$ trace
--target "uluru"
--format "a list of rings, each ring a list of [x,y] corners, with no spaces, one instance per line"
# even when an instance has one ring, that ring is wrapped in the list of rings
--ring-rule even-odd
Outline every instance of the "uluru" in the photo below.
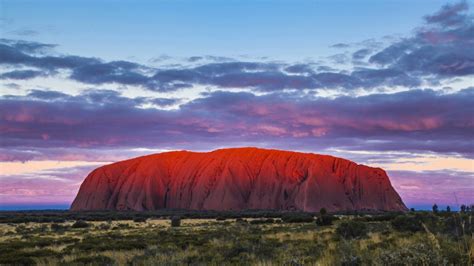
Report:
[[[347,160],[326,155],[256,148],[230,148],[206,152],[174,151],[144,156],[114,163],[97,168],[86,177],[70,209],[74,211],[93,210],[129,210],[140,211],[164,209],[219,210],[271,209],[282,210],[318,211],[322,208],[332,211],[351,211],[358,210],[381,211],[403,211],[407,209],[401,198],[393,188],[385,171],[379,168],[373,168]]]

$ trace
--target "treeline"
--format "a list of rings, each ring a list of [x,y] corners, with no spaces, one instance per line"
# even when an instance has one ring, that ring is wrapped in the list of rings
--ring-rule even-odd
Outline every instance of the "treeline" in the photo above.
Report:
[[[193,210],[171,209],[163,209],[161,210],[137,212],[139,211],[84,211],[76,212],[64,210],[21,211],[0,211],[0,223],[24,223],[28,222],[43,223],[49,223],[53,222],[58,223],[75,220],[94,221],[106,221],[129,220],[157,218],[160,219],[167,219],[171,217],[179,217],[183,219],[226,219],[249,218],[281,218],[290,220],[293,219],[308,219],[308,217],[316,217],[320,213],[318,212],[285,211],[277,210],[251,210],[231,211]],[[345,213],[339,212],[333,214],[349,214],[351,215],[356,213],[360,215],[367,214],[384,214],[373,212],[349,212]]]
[[[84,211],[76,212],[64,210],[19,211],[0,211],[0,223],[25,223],[29,222],[40,223],[60,223],[68,221],[106,221],[133,220],[137,221],[149,219],[169,219],[172,217],[179,217],[182,219],[217,219],[219,220],[245,218],[263,218],[274,219],[279,218],[286,222],[308,221],[314,218],[320,217],[320,222],[325,223],[330,223],[334,216],[345,215],[349,215],[375,221],[388,221],[403,213],[398,212],[353,211],[328,213],[323,207],[319,212],[284,211],[280,210],[251,210],[231,211],[193,210],[171,209],[165,209],[153,211],[145,211],[141,212],[135,211]],[[450,215],[450,212],[433,212],[437,215]],[[425,211],[418,211],[415,213],[432,213]],[[469,213],[473,214],[471,209]]]

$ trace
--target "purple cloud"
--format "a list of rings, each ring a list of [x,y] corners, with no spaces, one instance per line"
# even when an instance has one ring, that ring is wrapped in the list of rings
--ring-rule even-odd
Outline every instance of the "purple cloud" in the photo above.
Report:
[[[71,167],[47,170],[31,173],[6,176],[1,177],[2,183],[0,187],[0,201],[1,205],[17,204],[21,203],[26,204],[60,203],[68,203],[72,201],[77,193],[80,184],[88,173],[98,166],[87,166]]]
[[[457,207],[462,204],[470,204],[474,203],[474,174],[470,172],[453,171],[445,170],[443,171],[426,171],[422,172],[406,171],[388,171],[392,183],[407,205],[412,206],[431,206],[436,203],[439,204],[441,203]]]
[[[393,94],[381,94],[358,97],[340,97],[335,99],[303,97],[286,94],[274,94],[259,96],[249,93],[213,92],[191,102],[182,104],[178,110],[139,109],[140,104],[156,101],[145,97],[127,98],[114,91],[100,90],[89,90],[78,96],[69,96],[61,93],[33,91],[29,96],[8,96],[0,100],[0,107],[3,111],[0,117],[2,148],[28,147],[28,149],[54,147],[98,148],[103,147],[184,147],[194,142],[208,147],[245,143],[264,143],[289,147],[296,146],[317,149],[336,147],[347,149],[409,151],[427,151],[462,154],[473,157],[474,120],[469,114],[474,113],[474,89],[470,88],[453,94],[443,94],[429,90],[416,90]]]

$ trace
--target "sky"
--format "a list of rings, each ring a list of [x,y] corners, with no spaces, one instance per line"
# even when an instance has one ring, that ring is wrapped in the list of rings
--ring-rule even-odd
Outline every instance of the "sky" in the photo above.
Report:
[[[81,183],[90,171],[101,165],[141,155],[172,150],[210,151],[219,148],[249,146],[328,154],[386,170],[394,187],[409,207],[426,209],[436,202],[439,206],[474,203],[474,44],[473,1],[367,1],[243,1],[47,1],[0,0],[0,209],[49,208],[67,208],[74,198]]]

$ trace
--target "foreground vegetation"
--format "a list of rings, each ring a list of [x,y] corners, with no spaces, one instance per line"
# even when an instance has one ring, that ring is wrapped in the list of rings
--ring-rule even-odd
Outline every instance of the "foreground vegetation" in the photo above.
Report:
[[[182,264],[228,264],[347,265],[472,265],[474,253],[474,223],[472,213],[441,212],[437,213],[426,212],[330,215],[323,210],[319,213],[286,213],[270,211],[226,212],[187,212],[166,210],[159,212],[140,213],[100,212],[74,213],[62,211],[24,212],[0,212],[0,264],[29,265],[33,264],[64,265],[131,265]]]

